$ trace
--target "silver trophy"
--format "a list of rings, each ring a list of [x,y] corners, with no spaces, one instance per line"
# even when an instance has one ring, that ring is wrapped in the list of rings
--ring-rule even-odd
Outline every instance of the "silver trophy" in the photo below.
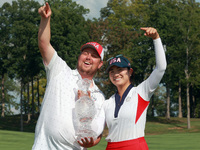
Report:
[[[94,119],[96,112],[96,110],[94,102],[90,97],[89,92],[88,94],[89,87],[91,83],[91,80],[86,79],[82,79],[77,82],[79,88],[80,96],[78,100],[76,101],[75,106],[76,123],[77,129],[76,133],[77,139],[77,140],[81,141],[81,138],[88,137],[93,137],[94,141],[95,140],[97,139],[97,135],[95,131],[92,130],[91,125],[93,119]]]

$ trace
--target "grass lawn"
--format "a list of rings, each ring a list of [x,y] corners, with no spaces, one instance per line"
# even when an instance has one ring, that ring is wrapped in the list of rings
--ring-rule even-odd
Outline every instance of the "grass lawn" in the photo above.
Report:
[[[180,119],[178,118],[172,118],[169,120],[164,119],[166,118],[162,118],[158,117],[160,118],[148,118],[146,126],[146,130],[145,132],[146,134],[145,138],[148,144],[150,150],[200,150],[200,119],[191,119],[191,129],[187,129],[187,119],[185,118]],[[30,125],[25,125],[26,129],[27,132],[12,131],[10,130],[15,130],[13,121],[11,126],[5,122],[9,120],[0,120],[1,123],[0,126],[0,150],[31,150],[31,148],[33,144],[34,138],[34,134],[31,130],[35,128]],[[106,144],[105,137],[108,132],[106,128],[104,131],[104,136],[101,141],[97,146],[87,149],[89,150],[105,150]],[[9,130],[8,126],[13,127]]]
[[[147,135],[145,138],[148,144],[150,150],[200,150],[200,133],[176,133],[172,134],[152,135]],[[34,134],[32,133],[20,132],[12,131],[0,130],[0,150],[31,150],[34,138]],[[104,137],[103,138],[100,143],[96,146],[88,149],[89,150],[105,150],[106,144],[107,144]]]
[[[200,150],[200,143],[199,145],[200,139],[200,133],[173,133],[175,134],[171,134],[155,135],[150,135],[145,137],[146,140],[148,144],[150,150]]]
[[[33,144],[34,137],[34,133],[20,132],[14,131],[0,130],[0,150],[31,150],[31,148]]]
[[[150,150],[200,150],[200,133],[174,133],[176,134],[172,134],[154,135],[149,135],[145,136],[149,149]],[[90,150],[105,150],[106,144],[105,139],[102,139],[100,143],[96,146],[94,147],[88,149]]]

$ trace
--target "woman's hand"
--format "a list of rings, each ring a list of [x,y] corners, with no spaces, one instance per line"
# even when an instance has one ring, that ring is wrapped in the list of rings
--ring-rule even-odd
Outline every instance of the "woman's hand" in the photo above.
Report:
[[[148,37],[150,37],[154,40],[160,38],[160,37],[156,29],[151,27],[141,27],[140,29],[146,32],[143,34]]]

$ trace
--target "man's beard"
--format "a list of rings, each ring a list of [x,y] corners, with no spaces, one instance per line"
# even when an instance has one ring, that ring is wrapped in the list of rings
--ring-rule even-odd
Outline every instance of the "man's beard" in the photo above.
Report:
[[[93,69],[83,69],[82,67],[78,67],[77,65],[77,68],[79,72],[84,74],[85,75],[94,75],[95,74],[97,70],[90,71]]]

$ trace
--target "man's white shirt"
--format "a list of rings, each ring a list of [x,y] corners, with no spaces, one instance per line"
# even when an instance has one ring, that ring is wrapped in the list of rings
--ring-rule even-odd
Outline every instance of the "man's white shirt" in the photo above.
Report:
[[[47,85],[45,95],[42,104],[40,115],[36,126],[35,135],[35,139],[34,144],[32,148],[34,150],[80,150],[85,148],[80,146],[77,142],[75,134],[76,129],[75,122],[75,102],[78,98],[77,93],[78,90],[77,81],[81,79],[81,77],[77,70],[73,70],[58,56],[56,51],[55,51],[52,59],[48,66],[45,66],[46,71],[47,75]],[[92,129],[96,131],[99,136],[103,132],[104,124],[104,115],[101,110],[103,102],[105,99],[103,94],[98,88],[95,84],[93,80],[92,81],[94,86],[90,89],[92,98],[95,102],[95,106],[97,109],[97,113],[92,123]]]

